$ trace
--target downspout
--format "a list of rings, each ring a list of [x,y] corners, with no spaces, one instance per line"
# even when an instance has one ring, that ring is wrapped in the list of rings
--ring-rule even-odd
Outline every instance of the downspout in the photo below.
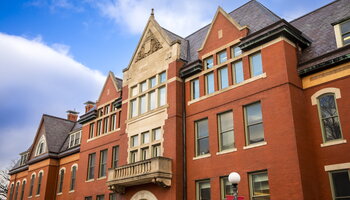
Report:
[[[183,147],[183,200],[186,200],[187,198],[187,170],[186,165],[187,167],[186,154],[186,108],[185,87],[185,80],[186,79],[182,78],[182,95],[183,99],[182,106],[182,125]]]

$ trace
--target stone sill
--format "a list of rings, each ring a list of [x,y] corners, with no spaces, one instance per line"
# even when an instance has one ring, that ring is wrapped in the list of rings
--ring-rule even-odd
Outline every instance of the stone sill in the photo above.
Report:
[[[216,155],[220,155],[229,153],[237,151],[237,148],[232,148],[234,149],[229,149],[221,151],[216,153]]]
[[[343,139],[338,139],[340,140],[335,140],[327,142],[324,143],[319,146],[323,147],[332,146],[334,145],[343,144],[347,143],[347,140]]]
[[[211,154],[203,154],[205,155],[201,155],[199,156],[193,157],[193,160],[196,160],[206,158],[211,157]]]
[[[268,142],[264,141],[262,142],[261,142],[253,144],[246,146],[243,147],[243,149],[249,149],[262,146],[267,145],[267,143]]]

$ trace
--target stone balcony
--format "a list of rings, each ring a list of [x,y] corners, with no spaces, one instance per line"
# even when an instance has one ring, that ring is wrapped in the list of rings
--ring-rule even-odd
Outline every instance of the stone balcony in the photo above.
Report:
[[[120,193],[124,193],[126,187],[134,186],[149,183],[154,183],[163,187],[169,187],[171,184],[172,173],[171,164],[171,159],[163,157],[157,157],[149,159],[129,164],[113,169],[108,169],[108,177],[107,184],[110,190]]]

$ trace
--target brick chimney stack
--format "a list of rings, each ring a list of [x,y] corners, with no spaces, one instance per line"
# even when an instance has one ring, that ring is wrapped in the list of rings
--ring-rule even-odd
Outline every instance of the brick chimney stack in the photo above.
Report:
[[[86,113],[92,109],[95,105],[95,102],[89,101],[88,101],[84,103],[85,105],[85,113]]]
[[[77,121],[79,112],[73,111],[72,110],[68,110],[67,113],[67,119],[71,121]]]

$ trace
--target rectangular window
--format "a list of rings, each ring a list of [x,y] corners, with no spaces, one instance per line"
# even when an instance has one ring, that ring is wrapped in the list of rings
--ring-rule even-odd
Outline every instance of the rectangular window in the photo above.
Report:
[[[250,60],[250,67],[251,73],[251,77],[257,76],[263,73],[263,69],[262,62],[261,53],[259,52],[249,56]]]
[[[209,72],[206,76],[205,74],[205,82],[206,90],[206,94],[210,94],[214,92],[215,91],[214,86],[214,74],[212,71],[210,74]]]
[[[57,189],[58,193],[62,193],[63,187],[63,183],[64,179],[65,169],[61,169],[59,175],[59,176],[58,191]]]
[[[96,200],[104,200],[104,195],[97,195],[96,198]]]
[[[92,200],[92,197],[90,196],[83,198],[86,200]]]
[[[348,20],[340,24],[341,35],[343,44],[344,45],[350,44],[350,20]]]
[[[131,117],[136,117],[137,115],[137,104],[136,99],[134,99],[130,101],[130,105],[131,103],[130,108]]]
[[[147,111],[146,96],[147,95],[142,95],[144,96],[140,96],[139,101],[139,113],[142,114],[146,112]]]
[[[209,69],[213,67],[213,57],[210,57],[204,60],[204,65],[205,69]]]
[[[209,153],[209,140],[208,123],[208,119],[204,119],[195,122],[196,143],[196,156],[204,155]]]
[[[262,117],[261,106],[260,102],[257,102],[252,104],[245,106],[245,110],[246,134],[246,144],[248,145],[264,141],[264,134]]]
[[[155,91],[151,91],[149,94],[149,103],[148,101],[149,106],[149,110],[152,110],[156,108],[156,102],[157,104],[156,99],[156,91],[154,90]]]
[[[141,142],[142,144],[146,144],[149,143],[149,132],[147,131],[148,132],[141,133]]]
[[[131,137],[131,147],[135,147],[139,145],[138,139],[138,135],[135,135]]]
[[[112,168],[116,168],[118,167],[119,155],[119,146],[114,146],[112,152],[113,150],[112,155]]]
[[[227,53],[225,49],[224,51],[223,51],[219,53],[218,52],[217,59],[217,63],[220,64],[225,62],[226,60],[227,62]]]
[[[149,152],[149,148],[148,147],[146,148],[142,148],[141,151],[141,160],[144,160],[148,159],[149,155],[148,157]]]
[[[90,126],[89,134],[89,138],[93,138],[94,136],[94,123],[91,123]]]
[[[149,88],[152,88],[156,86],[156,77],[151,77],[149,80]]]
[[[110,106],[108,104],[106,107],[105,105],[105,109],[104,113],[105,115],[109,113],[110,109]]]
[[[109,118],[107,117],[105,118],[104,119],[104,124],[103,133],[107,133],[108,131],[108,124]]]
[[[153,145],[152,148],[152,157],[156,157],[161,156],[161,148],[160,144],[155,144],[157,145]]]
[[[116,114],[113,114],[111,117],[110,131],[112,131],[116,129]]]
[[[130,154],[130,163],[132,163],[136,162],[137,154],[137,150],[135,151],[131,151]]]
[[[102,120],[98,120],[100,121],[97,121],[97,136],[101,135],[102,131]]]
[[[161,86],[158,90],[159,98],[158,103],[159,101],[159,106],[162,106],[166,104],[166,88],[164,85],[162,88]]]
[[[236,84],[240,83],[244,81],[244,77],[242,61],[238,61],[232,64],[233,77],[233,81],[235,85]]]
[[[231,49],[231,52],[232,58],[236,57],[242,54],[242,52],[241,48],[237,45],[235,47],[234,45]]]
[[[250,193],[253,200],[262,200],[260,199],[269,200],[270,198],[270,193],[268,180],[268,176],[267,171],[260,171],[262,172],[258,172],[250,173],[249,175],[250,189]]]
[[[69,137],[69,148],[74,146],[74,137],[75,135],[74,134],[70,134]]]
[[[75,146],[80,144],[81,135],[81,131],[75,133],[75,137],[74,144]]]
[[[103,108],[99,108],[101,109],[98,109],[98,115],[99,117],[103,116]]]
[[[80,131],[70,134],[69,139],[69,148],[76,146],[80,144],[81,132],[82,131]]]
[[[159,83],[162,83],[166,81],[166,72],[163,72],[159,74]]]
[[[133,86],[132,88],[131,86],[131,97],[133,97],[137,95],[138,91],[137,90],[137,86]]]
[[[230,111],[218,115],[218,120],[219,136],[219,140],[220,146],[219,150],[221,151],[234,148],[234,140],[233,117],[233,113],[234,112]]]
[[[219,89],[223,89],[228,87],[229,86],[228,75],[228,71],[227,67],[222,67],[224,68],[220,68],[218,71],[219,77]]]
[[[197,181],[196,184],[196,199],[199,200],[209,200],[211,199],[210,190],[210,180],[203,180],[201,181]]]
[[[117,194],[115,193],[110,193],[109,196],[109,200],[117,200]]]
[[[199,84],[199,80],[198,78],[191,81],[191,99],[196,99],[200,97]]]
[[[221,198],[222,200],[226,200],[226,196],[229,195],[233,195],[233,193],[232,184],[228,181],[228,177],[222,177],[220,178],[221,192]]]
[[[148,90],[147,85],[145,80],[144,82],[140,83],[140,91],[141,93],[147,90],[147,88]]]
[[[153,141],[154,141],[162,139],[161,138],[161,129],[159,128],[155,129],[152,130],[152,134],[153,136],[152,135]]]
[[[350,199],[350,183],[349,170],[348,169],[344,170],[334,171],[330,172],[331,186],[333,197],[334,200],[345,200]]]
[[[91,153],[93,154],[89,154],[88,159],[88,169],[87,180],[94,179],[94,173],[95,163],[95,159],[96,153]]]
[[[38,183],[36,195],[39,195],[40,193],[42,181],[42,173],[39,173],[38,178]]]
[[[99,177],[104,177],[106,176],[107,166],[107,150],[102,150],[101,152],[100,150],[100,155],[99,170]]]

